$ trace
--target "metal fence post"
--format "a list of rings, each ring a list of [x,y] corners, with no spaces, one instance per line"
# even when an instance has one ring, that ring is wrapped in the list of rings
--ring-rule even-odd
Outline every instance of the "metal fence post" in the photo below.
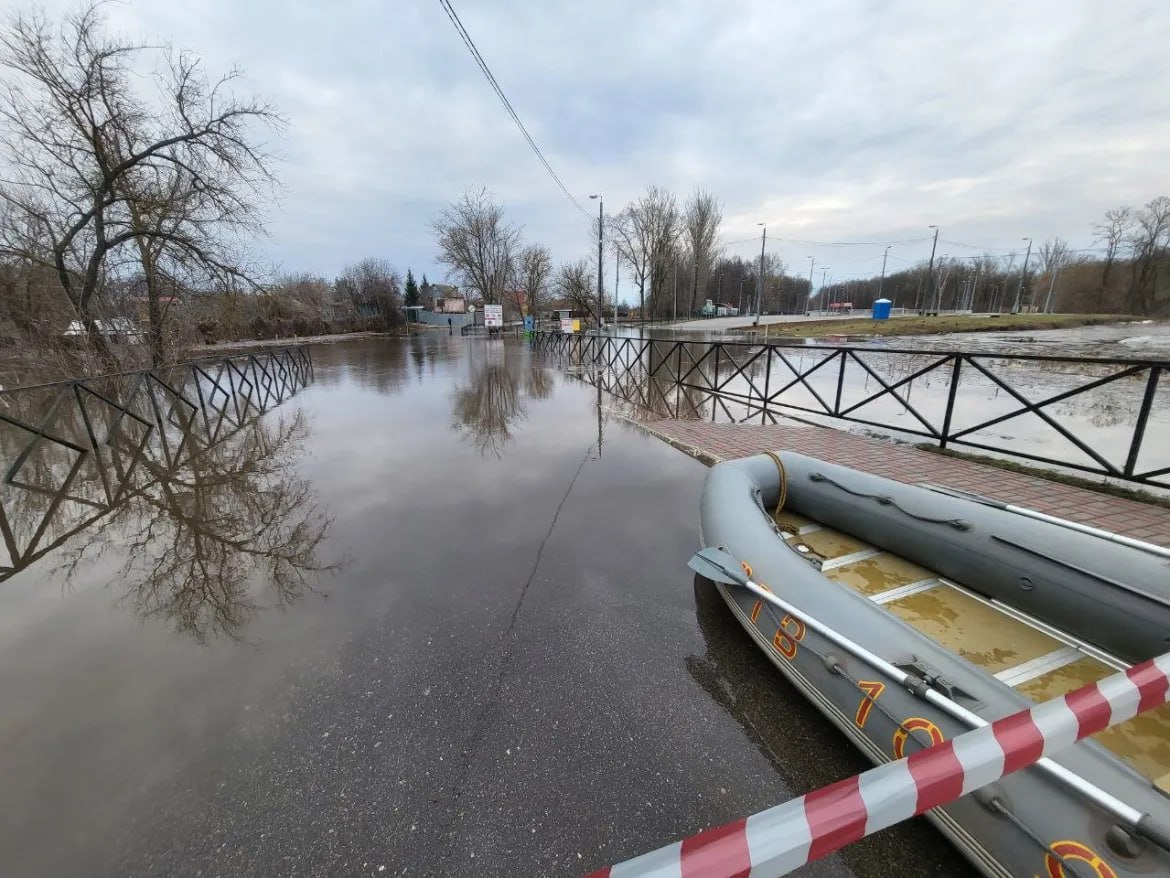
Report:
[[[840,365],[833,414],[835,416],[840,416],[842,395],[845,377],[847,351],[844,349],[839,349],[836,355],[840,357]]]
[[[1134,430],[1123,474],[1127,477],[1133,477],[1149,417],[1157,390],[1161,368],[1154,364],[1150,369]]]
[[[962,358],[961,354],[954,355],[951,379],[939,443],[939,448],[946,448],[960,377]]]
[[[769,400],[770,390],[771,361],[773,350],[773,346],[769,345],[766,348],[764,390],[763,397],[761,401],[761,425],[765,424],[768,413],[767,408]]]

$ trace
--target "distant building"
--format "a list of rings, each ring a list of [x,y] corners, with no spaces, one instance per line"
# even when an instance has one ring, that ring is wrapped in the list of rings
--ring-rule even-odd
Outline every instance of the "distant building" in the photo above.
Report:
[[[440,284],[430,284],[429,290],[432,297],[431,302],[431,310],[437,313],[456,314],[466,313],[467,303],[465,296],[454,285]]]
[[[707,299],[700,312],[702,317],[719,317],[738,316],[739,308],[728,303],[714,303],[711,299]]]

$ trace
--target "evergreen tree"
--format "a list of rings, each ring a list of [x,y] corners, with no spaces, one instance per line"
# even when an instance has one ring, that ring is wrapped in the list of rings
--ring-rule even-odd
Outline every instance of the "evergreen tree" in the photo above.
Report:
[[[418,306],[420,303],[419,289],[413,277],[412,270],[408,269],[405,285],[405,305],[408,307]],[[424,286],[426,285],[425,276],[424,277]]]

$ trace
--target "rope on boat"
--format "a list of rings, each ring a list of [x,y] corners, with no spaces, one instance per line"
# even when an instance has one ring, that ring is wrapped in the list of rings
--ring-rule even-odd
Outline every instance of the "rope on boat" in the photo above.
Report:
[[[779,514],[785,505],[787,493],[787,477],[786,470],[782,461],[778,454],[770,451],[765,452],[773,461],[777,467],[779,475],[779,499],[776,508],[772,514],[774,516]]]
[[[971,523],[963,519],[945,518],[936,518],[912,512],[898,504],[896,500],[888,495],[858,491],[836,481],[819,472],[809,474],[810,481],[819,482],[824,482],[851,495],[867,499],[872,499],[882,505],[892,506],[904,515],[928,523],[945,524],[962,532],[971,529]]]

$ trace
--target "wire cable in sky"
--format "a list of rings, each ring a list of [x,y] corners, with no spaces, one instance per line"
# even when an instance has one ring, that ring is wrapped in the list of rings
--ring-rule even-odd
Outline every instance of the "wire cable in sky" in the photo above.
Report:
[[[881,246],[920,243],[930,241],[929,237],[889,241],[815,241],[777,236],[769,236],[769,242],[782,243],[790,243],[811,246],[838,247],[851,246]],[[761,240],[759,235],[752,238],[733,241],[720,241],[719,245],[728,246]]]
[[[592,219],[592,214],[585,210],[568,189],[547,160],[525,127],[488,66],[448,0],[438,0],[471,54],[514,122],[548,173],[562,192],[580,213],[588,219]]]

